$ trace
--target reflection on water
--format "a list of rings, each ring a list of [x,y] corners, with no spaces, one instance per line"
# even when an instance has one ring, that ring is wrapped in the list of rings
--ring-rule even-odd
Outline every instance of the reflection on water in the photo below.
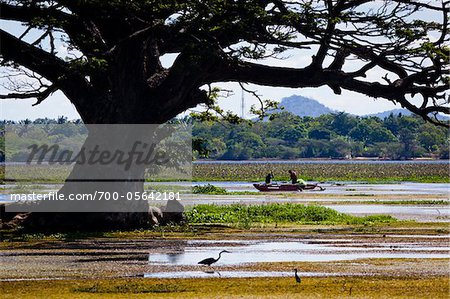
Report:
[[[172,264],[177,264],[179,261],[180,256],[181,258],[182,253],[174,253],[170,254],[167,254],[167,258],[169,263]]]
[[[414,219],[414,216],[419,217],[438,217],[444,220],[450,216],[450,209],[445,206],[423,206],[401,205],[388,205],[376,204],[366,205],[362,204],[340,205],[335,204],[331,205],[324,205],[339,212],[344,213],[360,216],[375,214],[381,214],[394,215],[394,217],[401,219]]]
[[[383,205],[373,204],[371,205],[373,212],[371,213],[384,214],[397,214],[399,213],[412,214],[435,215],[433,214],[444,215],[450,215],[450,209],[446,207],[415,206],[407,205],[396,206],[390,205]],[[370,214],[370,212],[366,210],[366,205],[353,204],[349,205],[340,205],[334,204],[332,205],[325,205],[336,210],[340,212],[347,213],[359,213]]]
[[[199,261],[210,257],[217,258],[220,251],[225,250],[233,252],[222,256],[220,260],[211,266],[246,264],[244,263],[273,262],[304,261],[327,261],[348,260],[364,258],[447,258],[450,250],[450,247],[441,247],[433,246],[427,247],[409,243],[354,243],[350,240],[347,244],[339,243],[335,246],[330,242],[322,242],[315,240],[311,240],[307,242],[298,242],[288,241],[282,242],[260,241],[244,241],[229,243],[218,241],[214,245],[213,241],[205,242],[202,247],[202,241],[189,242],[187,247],[182,251],[167,253],[157,253],[149,255],[149,264],[156,265],[196,265]]]

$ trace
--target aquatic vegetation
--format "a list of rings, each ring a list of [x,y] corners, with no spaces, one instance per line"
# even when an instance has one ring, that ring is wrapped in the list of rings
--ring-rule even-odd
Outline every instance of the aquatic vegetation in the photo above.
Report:
[[[378,164],[361,163],[355,164],[348,163],[342,164],[306,163],[308,164],[285,163],[281,164],[260,162],[262,163],[250,163],[234,164],[230,163],[212,164],[194,164],[193,173],[194,179],[198,181],[263,181],[268,172],[273,171],[275,177],[274,181],[289,181],[287,170],[292,169],[296,170],[299,177],[305,180],[312,181],[348,181],[389,182],[407,181],[436,183],[441,182],[450,182],[448,164],[391,163],[393,164],[382,163]]]
[[[219,187],[209,184],[201,186],[200,185],[194,186],[192,190],[192,193],[197,194],[227,194],[227,190],[224,188]]]
[[[292,223],[315,224],[360,224],[387,223],[396,221],[396,219],[387,215],[377,215],[362,217],[351,216],[323,206],[313,205],[289,204],[248,205],[235,204],[231,205],[196,205],[185,212],[187,222],[191,224],[200,223],[212,223],[235,224],[243,226],[248,226],[254,223]]]
[[[262,163],[247,163],[235,164],[231,163],[209,164],[193,164],[192,171],[192,177],[194,181],[263,181],[268,172],[273,171],[275,177],[274,181],[289,181],[287,170],[292,169],[296,170],[300,178],[311,181],[364,181],[373,183],[380,182],[380,183],[406,181],[430,183],[450,183],[450,176],[448,164],[393,163],[381,163],[377,164],[365,163],[354,164],[350,163],[307,163],[303,164],[291,163]],[[48,167],[40,165],[32,166],[8,166],[6,179],[24,180],[37,183],[42,182],[46,183],[57,182],[62,183],[70,173],[70,167]],[[156,178],[148,174],[147,181],[175,181],[174,176],[164,176],[160,175]],[[0,181],[5,179],[5,166],[0,168]],[[186,178],[176,180],[186,180]]]

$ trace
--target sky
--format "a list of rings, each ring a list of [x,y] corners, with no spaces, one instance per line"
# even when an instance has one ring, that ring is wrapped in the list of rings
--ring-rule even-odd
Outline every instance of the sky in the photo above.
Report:
[[[259,86],[248,84],[245,89],[256,91],[261,98],[279,101],[283,98],[293,95],[300,95],[314,99],[332,109],[358,115],[372,114],[402,107],[384,99],[374,99],[358,93],[343,90],[341,95],[335,95],[329,87],[311,88],[288,88]],[[74,107],[62,92],[56,92],[39,105],[31,106],[36,101],[31,99],[9,100],[0,100],[0,119],[17,120],[43,118],[56,118],[60,116],[65,116],[69,119],[78,119],[79,115]],[[300,52],[288,52],[280,59],[268,59],[262,63],[270,65],[289,67],[303,67],[309,64],[315,49]],[[225,110],[230,110],[241,116],[241,106],[242,90],[238,83],[221,83],[216,86],[233,91],[231,95],[219,101],[219,105]],[[1,28],[17,36],[23,32],[24,27],[17,23],[1,20],[0,24]],[[245,113],[246,118],[254,117],[249,112],[251,105],[259,105],[258,100],[248,93],[244,93]],[[374,69],[367,79],[376,81],[384,75],[385,71]],[[161,58],[162,65],[167,67],[172,64],[176,56],[172,54]],[[349,70],[359,68],[362,64],[358,62],[352,61],[345,65]],[[57,50],[60,54],[67,50],[61,44]],[[36,37],[38,33],[31,33],[30,40]],[[4,89],[0,87],[0,93],[7,93]],[[200,110],[200,107],[193,110]]]
[[[362,115],[375,113],[402,107],[396,106],[391,102],[383,99],[373,99],[358,93],[343,90],[342,95],[335,95],[328,87],[312,88],[301,88],[303,89],[258,86],[250,84],[244,87],[250,90],[256,90],[258,94],[264,99],[277,100],[294,95],[300,95],[314,99],[328,107],[334,110],[341,111],[357,115]],[[80,118],[75,108],[61,91],[55,93],[40,104],[36,106],[31,106],[37,101],[28,99],[10,100],[0,100],[0,111],[1,119],[14,120],[32,119],[48,117],[49,118],[56,118],[59,116],[66,116],[70,119],[75,119]],[[234,91],[232,95],[228,97],[219,99],[219,104],[223,110],[230,110],[241,116],[241,108],[242,90],[238,83],[222,83],[216,85],[225,89]],[[244,92],[245,118],[253,117],[248,111],[252,105],[259,105],[259,102],[250,94]],[[200,111],[200,107],[192,110]]]
[[[334,110],[341,111],[357,115],[363,115],[381,112],[402,107],[394,105],[392,102],[382,99],[374,99],[361,94],[349,91],[343,90],[341,95],[334,94],[330,88],[326,86],[317,88],[291,88],[260,86],[252,84],[246,84],[245,88],[256,92],[262,99],[266,99],[279,101],[283,98],[293,95],[300,95],[314,99],[328,107]],[[0,101],[0,113],[1,119],[12,120],[16,120],[43,118],[56,118],[59,116],[65,116],[69,119],[76,119],[80,117],[75,108],[65,96],[62,92],[58,91],[37,106],[31,106],[37,101],[33,99],[3,100]],[[242,89],[238,83],[228,82],[216,84],[216,86],[232,91],[231,95],[220,99],[219,104],[225,111],[229,110],[239,115],[242,113],[241,105],[242,93]],[[270,59],[263,62],[264,64],[288,67],[301,67],[308,64],[314,51],[312,49],[310,53],[303,51],[303,53],[290,52],[286,53],[283,59]],[[255,117],[249,111],[251,106],[254,105],[260,106],[258,100],[251,94],[244,92],[244,117],[249,118]],[[177,56],[172,54],[161,58],[162,65],[165,67],[170,67]],[[375,78],[381,74],[374,73],[371,75]],[[202,109],[200,107],[192,109],[198,111]],[[357,63],[354,69],[360,65]],[[60,52],[65,50],[61,48]],[[6,92],[0,89],[2,93]]]
[[[376,113],[402,107],[394,105],[392,102],[382,99],[374,99],[361,94],[349,91],[343,90],[341,95],[334,94],[330,88],[326,86],[317,88],[291,88],[260,86],[252,84],[245,84],[247,90],[255,91],[262,99],[266,99],[279,101],[283,98],[293,95],[300,95],[314,99],[328,107],[334,110],[341,111],[357,115],[362,115]],[[75,119],[80,118],[75,108],[61,91],[55,93],[40,104],[36,106],[32,106],[36,101],[32,99],[6,100],[0,100],[0,111],[1,119],[14,120],[33,119],[46,117],[51,118],[56,118],[59,116],[65,116],[69,119]],[[230,96],[219,99],[219,104],[225,111],[229,110],[239,115],[242,113],[241,105],[242,93],[242,89],[238,83],[228,82],[215,84],[215,86],[232,91]],[[300,67],[305,66],[309,63],[314,51],[312,49],[310,53],[303,51],[302,54],[294,52],[290,53],[286,53],[284,59],[270,59],[263,62],[264,64],[288,67]],[[244,117],[249,118],[255,117],[249,111],[251,106],[254,105],[260,106],[258,100],[250,93],[244,92]],[[172,64],[177,55],[168,55],[161,58],[162,65],[169,68]],[[370,75],[375,79],[383,75],[376,70]],[[352,68],[356,68],[361,65],[357,63]],[[198,111],[202,109],[200,107],[192,109]]]

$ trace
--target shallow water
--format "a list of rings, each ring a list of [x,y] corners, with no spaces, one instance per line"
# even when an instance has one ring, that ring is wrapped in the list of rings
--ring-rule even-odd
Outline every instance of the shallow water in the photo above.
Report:
[[[395,184],[363,184],[359,182],[340,182],[340,187],[333,183],[325,183],[319,184],[327,189],[325,191],[307,190],[302,193],[305,194],[314,193],[325,194],[344,195],[348,196],[361,195],[404,195],[419,194],[442,195],[450,195],[450,184],[446,183],[417,183],[407,182]],[[265,196],[271,196],[272,193],[263,192],[259,192],[254,187],[252,182],[228,181],[224,182],[218,182],[211,181],[207,182],[146,182],[145,187],[160,186],[172,186],[178,188],[188,189],[197,185],[203,186],[209,184],[223,188],[230,192],[243,191],[252,191]],[[62,185],[41,184],[37,184],[39,189],[34,190],[38,192],[57,191]],[[2,192],[11,191],[11,192],[20,193],[20,189],[14,189],[16,185],[2,185]],[[0,200],[5,200],[6,194],[0,194]],[[289,193],[302,194],[299,192],[287,192]],[[26,188],[32,189],[32,185]]]
[[[450,195],[450,184],[446,183],[418,183],[406,182],[395,184],[364,184],[360,182],[338,182],[343,185],[337,186],[335,183],[327,183],[319,184],[327,189],[325,191],[307,190],[302,194],[316,193],[352,196],[357,195],[402,195],[421,194],[446,195]],[[248,191],[252,191],[262,195],[270,196],[273,193],[260,192],[254,187],[252,182],[232,181],[221,182],[217,181],[210,181],[206,182],[146,182],[145,187],[160,186],[173,186],[177,188],[183,187],[183,189],[188,189],[197,185],[203,186],[209,184],[223,188],[230,192]],[[53,184],[38,184],[37,192],[56,191],[63,185]],[[14,191],[19,194],[21,189],[15,190],[16,185],[7,184],[2,186],[2,191]],[[5,194],[0,194],[0,200],[5,199]],[[300,192],[289,192],[295,194]],[[29,189],[32,190],[31,184]]]
[[[253,240],[246,239],[234,240],[166,240],[150,238],[127,240],[111,239],[84,240],[42,243],[20,249],[13,248],[0,251],[1,266],[0,270],[0,281],[55,279],[67,279],[71,277],[111,278],[128,277],[169,278],[212,277],[266,277],[293,276],[292,267],[280,268],[280,272],[253,270],[251,263],[262,262],[280,262],[285,261],[293,263],[304,261],[308,262],[325,261],[325,266],[330,261],[337,261],[337,265],[360,265],[355,268],[350,267],[335,271],[325,269],[310,273],[302,273],[301,266],[299,276],[368,275],[365,268],[366,261],[354,261],[363,258],[448,258],[450,249],[450,235],[422,236],[411,235],[349,234],[310,234],[302,235],[280,235],[274,240],[261,239]],[[439,273],[446,276],[448,272],[445,262],[429,261],[439,269],[414,270],[415,261],[394,261],[406,274],[412,271],[417,274]],[[220,251],[225,249],[232,252],[222,254],[222,258],[210,267],[196,264],[201,260],[210,257],[217,258]],[[385,271],[391,275],[397,268],[390,269],[390,263],[383,263],[380,269],[366,269],[370,272]],[[338,261],[352,260],[346,264]],[[422,267],[429,262],[421,261]],[[333,273],[318,273],[329,271]]]
[[[334,205],[324,205],[340,212],[358,216],[362,216],[380,214],[385,214],[390,215],[403,220],[410,219],[420,220],[425,218],[430,220],[439,221],[437,220],[448,221],[450,217],[450,208],[447,206],[424,206],[402,205],[392,205],[372,204],[368,205],[360,204],[355,204],[340,205],[332,204]]]
[[[417,183],[407,182],[396,184],[362,184],[359,182],[340,182],[343,186],[338,186],[333,183],[325,183],[319,184],[327,189],[324,191],[304,191],[304,194],[315,192],[322,194],[349,195],[356,195],[360,194],[369,195],[399,195],[424,194],[447,195],[450,193],[450,184],[444,183]],[[215,186],[223,188],[230,192],[239,191],[252,191],[259,192],[253,187],[253,183],[247,182],[199,182],[192,185],[201,185],[212,184]],[[271,193],[260,193],[267,195]],[[173,183],[176,184],[183,184],[185,183]],[[185,184],[190,184],[187,181]]]
[[[332,245],[335,241],[325,240],[310,240],[307,242],[281,241],[240,241],[233,244],[228,244],[221,241],[199,242],[188,242],[185,248],[180,250],[168,253],[160,253],[150,254],[148,260],[149,264],[170,266],[177,265],[196,265],[201,260],[210,257],[217,258],[220,251],[227,250],[232,253],[223,253],[219,261],[214,265],[234,265],[263,262],[316,261],[328,261],[349,260],[365,258],[447,258],[450,251],[450,247],[423,246],[419,246],[409,243],[385,243],[381,244],[361,243],[353,243],[350,238],[346,244],[337,243],[336,246]]]
[[[146,183],[147,187],[162,185],[169,186],[174,186],[174,190],[181,187],[185,188],[197,185],[204,185],[210,183],[216,186],[224,188],[228,191],[253,191],[258,193],[247,195],[217,195],[195,194],[191,196],[181,195],[183,205],[188,206],[198,204],[217,204],[221,205],[232,204],[262,204],[278,202],[305,203],[309,202],[350,201],[363,201],[376,199],[378,195],[396,196],[407,196],[415,200],[427,199],[432,201],[435,195],[437,200],[448,200],[450,196],[450,184],[442,183],[412,183],[408,182],[397,184],[374,184],[346,183],[342,187],[329,183],[320,185],[327,187],[325,191],[288,192],[291,196],[285,197],[271,193],[258,192],[250,182],[201,182],[196,183],[188,182],[158,182],[156,183]],[[450,222],[450,210],[448,206],[436,205],[431,206],[417,205],[383,205],[383,199],[380,199],[379,204],[361,204],[343,205],[335,204],[327,206],[341,212],[359,216],[378,214],[387,214],[399,219],[406,220],[441,222]],[[8,202],[8,195],[0,193],[0,202]],[[45,189],[50,188],[58,188],[58,185],[44,185]],[[13,185],[6,185],[6,189],[13,188]],[[323,197],[311,195],[323,195],[327,195]],[[41,188],[38,192],[44,192]],[[428,195],[422,198],[421,195]]]
[[[325,205],[340,212],[354,214],[375,214],[373,213],[382,214],[416,214],[439,215],[446,216],[450,215],[450,209],[446,207],[423,206],[401,205],[391,205],[371,204],[372,211],[368,211],[368,205],[352,204],[350,205]]]

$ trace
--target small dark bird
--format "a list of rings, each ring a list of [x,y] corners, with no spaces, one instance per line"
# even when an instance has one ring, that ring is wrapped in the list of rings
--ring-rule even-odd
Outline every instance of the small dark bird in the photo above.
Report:
[[[220,258],[222,253],[232,253],[226,250],[224,250],[219,253],[219,257],[217,259],[211,258],[207,258],[197,263],[200,264],[211,266],[211,264],[216,263]]]
[[[295,278],[297,283],[300,283],[301,282],[301,278],[298,276],[297,269],[294,269],[295,273]]]

